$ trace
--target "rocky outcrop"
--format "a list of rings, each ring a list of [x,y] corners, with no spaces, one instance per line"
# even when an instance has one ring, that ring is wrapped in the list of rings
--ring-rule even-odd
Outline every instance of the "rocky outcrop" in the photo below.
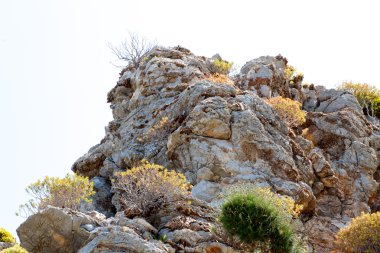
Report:
[[[277,57],[265,56],[247,62],[241,69],[240,73],[238,74],[236,82],[238,87],[245,90],[250,90],[261,97],[268,98],[279,96],[291,98],[297,100],[301,99],[300,94],[301,88],[299,83],[294,84],[290,84],[285,72],[288,60],[280,55],[276,56]]]
[[[303,229],[314,252],[329,252],[333,247],[334,234],[352,218],[364,211],[378,210],[380,205],[379,193],[380,130],[366,119],[354,96],[349,92],[333,90],[313,85],[303,86],[299,83],[291,83],[285,73],[288,61],[283,57],[263,57],[247,62],[237,76],[234,85],[210,82],[209,59],[193,55],[189,50],[180,47],[172,48],[155,48],[144,59],[138,68],[128,67],[123,70],[117,85],[107,94],[114,118],[106,129],[106,135],[101,142],[74,163],[72,168],[75,172],[92,178],[98,191],[91,206],[86,206],[88,210],[95,209],[110,217],[106,225],[88,222],[97,228],[87,233],[79,226],[76,231],[83,237],[76,245],[77,250],[83,246],[80,252],[118,252],[122,251],[139,252],[234,252],[227,244],[215,238],[210,229],[215,223],[215,214],[220,203],[220,196],[228,186],[243,182],[269,187],[275,192],[293,197],[297,203],[305,206],[301,215]],[[122,214],[119,196],[112,191],[112,179],[115,172],[124,170],[143,158],[183,173],[194,186],[192,190],[193,196],[203,201],[186,207],[186,202],[169,206],[138,224]],[[278,95],[299,100],[308,112],[306,123],[296,129],[289,129],[265,99]],[[23,245],[34,235],[22,236]],[[167,238],[163,243],[152,238]],[[137,245],[147,251],[138,251]],[[27,234],[21,227],[20,234]]]
[[[94,211],[86,214],[70,210],[53,207],[49,207],[41,212],[31,216],[18,228],[17,232],[24,247],[31,253],[44,252],[73,253],[124,252],[139,253],[190,252],[197,253],[210,252],[233,253],[238,252],[227,245],[220,242],[221,238],[212,233],[212,228],[216,226],[215,211],[206,204],[194,199],[190,204],[188,200],[180,201],[175,204],[164,207],[151,217],[144,218],[127,218],[124,212],[119,212],[113,217],[108,219],[103,215]],[[146,219],[152,220],[152,226]]]

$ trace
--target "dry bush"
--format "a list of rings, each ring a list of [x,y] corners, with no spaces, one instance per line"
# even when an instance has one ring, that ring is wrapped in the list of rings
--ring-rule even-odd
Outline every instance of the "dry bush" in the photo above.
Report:
[[[339,250],[343,252],[349,253],[354,252],[367,252],[380,253],[380,212],[375,213],[369,214],[370,213],[363,214],[351,220],[351,221],[347,227],[341,229],[338,233],[336,237],[336,244]]]
[[[125,61],[129,64],[136,68],[137,68],[148,52],[152,50],[158,44],[155,42],[150,42],[145,38],[140,36],[136,33],[130,32],[129,37],[122,42],[119,46],[115,46],[110,44],[109,47],[117,58],[120,60]]]
[[[206,80],[208,80],[214,83],[226,84],[230,85],[234,85],[234,83],[228,76],[224,74],[214,73],[207,77]]]
[[[148,216],[161,207],[169,203],[177,201],[188,195],[191,188],[191,185],[186,181],[186,177],[182,174],[175,171],[169,171],[165,168],[159,165],[149,163],[143,160],[140,165],[123,172],[116,173],[114,179],[112,180],[113,186],[120,196],[120,203],[129,210],[133,210],[131,215],[135,216],[137,215],[145,217]]]
[[[90,202],[90,197],[95,194],[93,187],[93,182],[90,182],[88,178],[83,176],[67,174],[64,178],[52,177],[47,176],[43,179],[29,185],[26,190],[33,198],[27,203],[20,206],[20,210],[17,214],[23,217],[26,217],[39,211],[45,208],[49,205],[64,208],[70,208],[78,211],[81,201]]]
[[[301,108],[301,103],[288,98],[283,98],[281,96],[268,99],[267,101],[275,110],[285,123],[288,127],[296,127],[302,124],[306,121],[306,112],[304,112]]]

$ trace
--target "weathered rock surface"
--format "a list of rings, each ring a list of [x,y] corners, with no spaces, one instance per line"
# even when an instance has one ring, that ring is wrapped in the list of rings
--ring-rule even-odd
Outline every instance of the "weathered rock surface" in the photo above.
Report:
[[[338,111],[346,108],[350,108],[358,112],[362,112],[362,110],[358,102],[354,96],[353,95],[353,94],[347,91],[340,91],[333,89],[329,89],[321,92],[318,97],[318,105],[315,109],[316,112],[320,112],[329,113]]]
[[[279,96],[291,98],[296,100],[300,100],[300,91],[301,87],[297,84],[291,85],[286,76],[285,71],[287,64],[287,59],[279,55],[275,57],[265,56],[247,62],[241,69],[236,82],[241,89],[250,90],[262,97],[269,98]]]
[[[105,225],[104,221],[99,219],[94,214],[94,217],[79,212],[75,212],[68,209],[62,209],[54,207],[50,207],[40,212],[31,216],[17,229],[17,233],[20,239],[22,247],[32,253],[36,252],[47,253],[55,252],[60,253],[73,253],[78,251],[78,249],[87,244],[91,235],[91,231],[100,226]]]
[[[136,70],[130,66],[123,70],[117,85],[107,94],[114,118],[106,129],[106,135],[101,142],[74,163],[72,169],[79,174],[91,177],[98,186],[93,208],[109,216],[118,211],[117,216],[108,220],[108,225],[103,225],[90,232],[83,232],[80,252],[141,252],[133,245],[139,245],[148,252],[233,252],[232,248],[215,238],[210,229],[214,222],[213,212],[207,204],[195,204],[183,209],[186,204],[169,206],[152,217],[147,217],[151,225],[141,224],[130,227],[131,220],[122,216],[122,209],[117,195],[112,193],[111,179],[115,172],[124,170],[143,158],[183,173],[193,185],[193,196],[207,202],[212,206],[218,207],[218,196],[229,186],[243,181],[269,187],[275,192],[291,196],[305,208],[301,217],[311,248],[316,252],[329,252],[333,247],[334,234],[352,218],[364,211],[368,212],[380,209],[379,187],[380,131],[373,123],[367,120],[353,95],[344,91],[338,91],[312,85],[303,87],[298,83],[291,85],[285,74],[287,60],[282,57],[261,57],[245,64],[233,85],[213,83],[205,78],[210,75],[207,58],[196,56],[186,49],[178,47],[170,49],[154,48]],[[279,95],[299,100],[308,112],[306,123],[297,129],[288,129],[265,99]],[[168,238],[164,243],[152,240],[152,236],[164,236]]]
[[[197,253],[210,252],[233,253],[238,252],[224,243],[220,243],[221,239],[210,231],[216,225],[215,211],[205,203],[194,199],[190,204],[188,199],[162,208],[148,219],[152,221],[153,226],[144,219],[136,217],[132,219],[125,216],[124,212],[117,213],[115,217],[106,219],[105,216],[94,211],[86,214],[66,209],[50,207],[37,214],[30,216],[17,230],[21,243],[30,253],[47,252],[69,253],[73,252],[86,253],[106,253],[126,252],[137,253],[192,252]]]
[[[164,246],[163,244],[157,241],[149,241],[145,240],[132,230],[126,227],[122,228],[113,227],[110,232],[110,228],[104,228],[100,229],[93,235],[94,239],[84,247],[79,250],[78,253],[109,253],[120,252],[143,253],[159,253],[170,252],[169,248]]]

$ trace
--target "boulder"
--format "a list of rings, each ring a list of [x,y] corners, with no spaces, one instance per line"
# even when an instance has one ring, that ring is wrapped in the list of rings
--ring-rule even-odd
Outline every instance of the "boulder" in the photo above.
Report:
[[[175,252],[170,246],[166,246],[160,242],[155,240],[145,240],[136,233],[131,229],[126,227],[112,227],[110,228],[102,228],[92,234],[92,240],[86,245],[78,251],[76,252],[81,253],[113,253],[120,252],[143,253],[160,253]]]
[[[62,253],[73,253],[78,251],[78,249],[87,244],[90,240],[91,231],[98,227],[105,225],[105,220],[96,219],[96,215],[91,216],[86,214],[70,210],[71,209],[62,209],[49,206],[48,208],[38,213],[29,216],[27,220],[18,227],[17,231],[21,244],[21,246],[31,253],[49,253],[53,252]]]
[[[318,97],[318,103],[314,111],[327,113],[336,112],[343,109],[350,108],[355,111],[359,113],[362,113],[362,109],[354,95],[348,91],[337,90],[333,89],[327,89],[320,93]]]

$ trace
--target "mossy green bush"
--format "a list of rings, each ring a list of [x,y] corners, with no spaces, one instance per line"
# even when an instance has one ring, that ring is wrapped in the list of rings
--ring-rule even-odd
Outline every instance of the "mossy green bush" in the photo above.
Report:
[[[18,245],[14,245],[16,246],[13,246],[9,248],[5,249],[1,251],[0,252],[1,253],[28,253],[25,249]]]
[[[11,233],[3,228],[0,228],[0,242],[9,242],[13,243],[15,242],[15,238],[13,237]]]
[[[276,253],[305,252],[300,246],[298,238],[295,232],[295,228],[291,222],[291,216],[282,209],[277,207],[272,200],[265,197],[265,195],[248,193],[236,193],[229,197],[222,206],[220,220],[226,232],[234,236],[238,236],[240,240],[246,243],[255,245],[257,249],[263,250],[260,252],[278,252]]]

